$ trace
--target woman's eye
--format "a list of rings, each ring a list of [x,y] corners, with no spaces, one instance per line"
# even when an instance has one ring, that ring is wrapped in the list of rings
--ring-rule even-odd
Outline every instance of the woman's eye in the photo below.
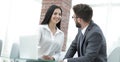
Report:
[[[54,13],[54,15],[57,15],[57,13]]]
[[[59,13],[56,13],[55,11],[54,15],[58,15],[61,16],[63,14]]]
[[[59,12],[59,16],[62,16],[61,12],[60,14]]]

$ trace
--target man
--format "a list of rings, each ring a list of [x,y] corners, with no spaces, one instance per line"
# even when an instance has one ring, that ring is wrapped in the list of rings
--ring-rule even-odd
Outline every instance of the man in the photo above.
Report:
[[[98,25],[93,22],[92,19],[93,11],[91,7],[89,5],[85,4],[78,4],[73,7],[74,15],[73,17],[76,24],[76,27],[78,27],[78,32],[74,40],[70,46],[70,47],[67,52],[66,54],[63,62],[107,62],[106,46],[106,41],[102,32]],[[73,57],[76,52],[77,52],[78,56],[79,57],[73,58]]]

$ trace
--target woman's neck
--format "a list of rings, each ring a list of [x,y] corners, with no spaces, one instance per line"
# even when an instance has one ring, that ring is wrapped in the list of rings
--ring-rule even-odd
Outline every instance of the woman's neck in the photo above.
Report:
[[[57,29],[56,28],[56,24],[49,23],[48,25],[50,29],[53,34],[54,35]]]

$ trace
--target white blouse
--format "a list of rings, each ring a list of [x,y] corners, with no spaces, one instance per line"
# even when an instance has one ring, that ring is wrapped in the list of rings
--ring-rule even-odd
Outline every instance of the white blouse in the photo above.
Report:
[[[39,30],[40,28],[39,32],[40,36],[39,47],[39,56],[42,60],[42,56],[45,55],[49,55],[54,57],[56,61],[57,60],[58,60],[60,56],[60,52],[64,41],[64,33],[60,30],[57,28],[57,30],[55,34],[53,35],[48,26],[49,25],[40,25]]]

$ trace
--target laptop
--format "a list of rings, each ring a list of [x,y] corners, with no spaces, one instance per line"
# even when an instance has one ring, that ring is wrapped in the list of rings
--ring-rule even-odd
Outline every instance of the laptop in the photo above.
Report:
[[[27,36],[21,36],[20,39],[20,58],[23,59],[38,59],[38,49],[39,37],[36,35],[29,35]]]

